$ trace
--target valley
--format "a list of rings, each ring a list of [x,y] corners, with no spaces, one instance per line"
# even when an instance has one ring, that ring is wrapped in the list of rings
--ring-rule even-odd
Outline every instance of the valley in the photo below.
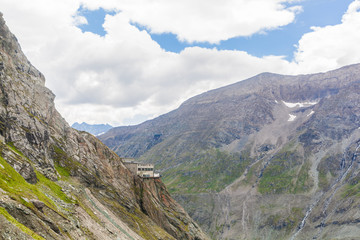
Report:
[[[360,239],[360,63],[329,71],[311,74],[285,75],[265,72],[246,79],[231,77],[232,84],[196,95],[183,102],[177,109],[137,125],[113,127],[107,124],[75,124],[71,127],[55,108],[55,94],[45,86],[45,76],[30,63],[0,13],[0,239],[154,239],[204,240],[209,239]],[[84,116],[114,122],[129,122],[153,116],[155,110],[171,98],[171,87],[178,91],[193,83],[180,72],[192,65],[177,69],[178,65],[170,61],[192,51],[205,50],[198,46],[187,47],[181,53],[169,53],[153,42],[146,29],[139,29],[134,22],[124,18],[121,26],[128,26],[128,33],[145,37],[156,56],[167,56],[159,62],[141,52],[136,55],[141,62],[113,61],[107,57],[114,50],[110,47],[101,58],[101,64],[87,65],[75,58],[73,63],[80,65],[77,76],[63,75],[77,80],[76,87],[69,91],[69,99],[60,101],[72,109],[64,109],[68,116]],[[148,48],[137,42],[128,53],[126,47],[131,41],[117,42],[124,34],[112,39],[109,35],[101,36],[80,30],[73,21],[71,25],[74,34],[100,43],[113,44],[124,50],[117,57]],[[120,10],[104,16],[104,21],[111,21],[124,16]],[[187,83],[182,87],[165,78],[175,74]],[[360,5],[355,0],[344,17],[355,13]],[[213,70],[199,65],[200,72],[190,74],[207,76],[203,71]],[[170,68],[162,75],[159,66],[165,66],[168,59]],[[95,60],[88,49],[84,49],[86,60]],[[282,67],[293,65],[279,56]],[[228,50],[220,51],[213,49],[208,51],[229,54]],[[85,22],[86,18],[79,15],[77,21]],[[231,76],[222,73],[215,78]],[[81,109],[83,113],[70,110]],[[149,80],[149,85],[140,85]],[[79,11],[86,8],[81,4]],[[113,29],[104,23],[109,31]]]
[[[358,179],[360,174],[358,161],[360,134],[360,65],[352,65],[340,69],[324,73],[294,76],[265,73],[243,81],[198,95],[186,101],[177,109],[169,113],[135,126],[114,128],[99,138],[121,156],[134,157],[146,162],[153,163],[162,170],[163,180],[175,198],[213,239],[321,239],[334,238],[349,239],[356,238],[360,233],[360,229],[357,223],[359,211]]]

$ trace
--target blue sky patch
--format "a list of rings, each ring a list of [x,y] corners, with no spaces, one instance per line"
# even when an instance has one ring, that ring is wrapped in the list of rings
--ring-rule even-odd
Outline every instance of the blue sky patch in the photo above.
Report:
[[[114,15],[117,13],[114,11],[109,11],[105,10],[102,8],[100,8],[96,10],[89,10],[85,8],[81,5],[77,12],[79,13],[78,15],[86,18],[88,22],[88,24],[83,24],[76,27],[80,28],[83,32],[91,32],[98,35],[102,36],[106,36],[106,32],[104,29],[102,25],[104,24],[106,14],[107,15]]]
[[[254,56],[259,57],[270,55],[283,56],[290,61],[293,59],[296,48],[295,46],[304,34],[312,31],[309,27],[314,26],[325,27],[323,26],[340,24],[342,16],[346,11],[349,5],[353,0],[305,0],[296,4],[298,5],[302,5],[304,11],[297,15],[294,22],[281,28],[269,31],[264,34],[256,34],[249,37],[237,37],[222,41],[218,44],[210,44],[206,42],[194,43],[180,42],[175,34],[170,33],[158,34],[151,34],[149,29],[135,23],[131,23],[140,30],[146,30],[153,40],[157,42],[164,50],[177,53],[188,47],[196,46],[206,48],[216,48],[220,50],[235,50],[244,51]],[[287,6],[291,6],[295,4],[287,4]]]
[[[310,26],[316,26],[323,27],[329,25],[333,25],[341,23],[341,19],[352,0],[305,0],[296,4],[303,6],[303,11],[297,15],[294,22],[286,26],[259,34],[255,34],[249,37],[237,37],[222,41],[218,44],[212,44],[205,42],[198,42],[192,43],[182,42],[178,40],[176,35],[172,33],[155,34],[151,34],[149,29],[136,23],[130,23],[140,30],[146,30],[153,40],[157,42],[164,50],[171,52],[179,53],[187,47],[191,47],[196,46],[204,48],[215,48],[219,50],[235,50],[244,51],[254,56],[259,57],[270,55],[283,56],[290,61],[293,59],[297,43],[304,34],[311,31]],[[89,10],[82,6],[78,9],[79,15],[87,19],[88,23],[77,26],[84,32],[91,32],[105,37],[106,33],[103,27],[104,19],[106,14],[115,15],[116,11],[107,11],[102,8],[95,10]],[[288,4],[285,6],[289,7],[295,4]]]

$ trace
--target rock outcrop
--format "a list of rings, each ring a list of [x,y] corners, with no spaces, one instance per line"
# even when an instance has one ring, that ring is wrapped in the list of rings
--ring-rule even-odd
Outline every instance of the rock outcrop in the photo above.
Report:
[[[133,175],[124,165],[121,159],[92,135],[72,129],[56,110],[54,104],[54,94],[46,88],[44,76],[29,62],[23,53],[14,35],[8,30],[1,14],[0,19],[0,184],[0,238],[5,239],[201,239],[208,239],[205,235],[182,208],[170,196],[161,181],[152,179],[145,180]]]
[[[136,126],[114,128],[99,138],[121,156],[136,157],[155,164],[162,169],[163,179],[170,191],[196,221],[215,239],[356,239],[360,234],[360,229],[357,222],[360,215],[359,179],[360,169],[359,159],[360,125],[360,65],[356,64],[329,72],[309,75],[289,76],[268,73],[264,73],[249,79],[193,97],[185,102],[176,110]]]

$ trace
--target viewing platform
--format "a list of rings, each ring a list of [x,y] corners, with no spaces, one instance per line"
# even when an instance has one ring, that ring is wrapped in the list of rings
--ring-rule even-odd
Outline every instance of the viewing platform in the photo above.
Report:
[[[153,164],[143,163],[138,162],[131,158],[124,158],[122,159],[126,167],[132,172],[138,176],[142,177],[143,178],[159,178],[162,176],[158,173],[155,173],[154,170],[154,166]]]

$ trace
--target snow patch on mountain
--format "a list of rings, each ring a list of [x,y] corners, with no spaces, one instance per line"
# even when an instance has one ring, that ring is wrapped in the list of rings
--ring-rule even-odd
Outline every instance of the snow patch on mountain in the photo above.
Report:
[[[288,122],[291,122],[295,120],[296,116],[291,114],[289,114],[289,117]]]
[[[283,101],[282,101],[287,107],[292,108],[298,107],[302,108],[303,107],[307,107],[312,106],[318,103],[319,102],[303,102],[291,103]]]

